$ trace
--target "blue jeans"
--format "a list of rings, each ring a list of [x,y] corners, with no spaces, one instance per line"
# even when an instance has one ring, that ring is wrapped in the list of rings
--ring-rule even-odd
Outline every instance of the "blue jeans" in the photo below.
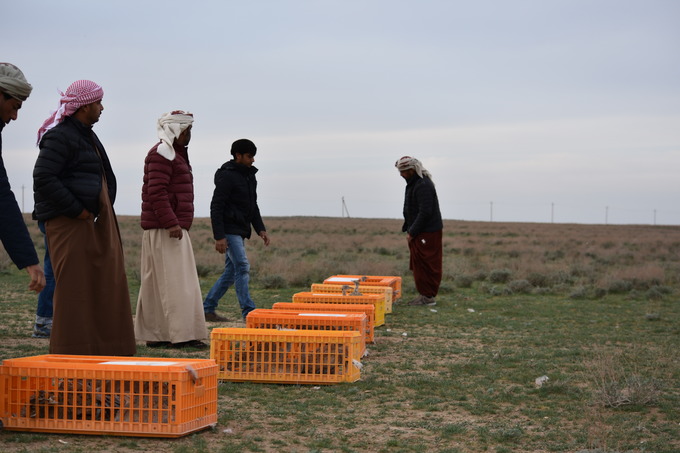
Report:
[[[248,313],[256,308],[249,292],[250,266],[245,250],[245,239],[238,235],[226,235],[227,247],[225,266],[224,271],[209,291],[203,303],[205,313],[211,313],[215,312],[220,298],[222,298],[230,286],[234,285],[236,294],[242,313],[244,320]]]
[[[53,296],[56,282],[55,281],[48,248],[44,222],[38,221],[39,230],[43,233],[45,246],[44,265],[44,272],[46,284],[43,290],[39,294],[36,315],[40,317],[49,318],[53,318]]]

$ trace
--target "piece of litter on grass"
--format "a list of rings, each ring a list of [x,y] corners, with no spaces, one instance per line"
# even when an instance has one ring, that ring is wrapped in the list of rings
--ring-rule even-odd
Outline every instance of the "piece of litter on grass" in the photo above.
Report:
[[[437,313],[437,310],[435,309],[430,309],[431,312],[436,313]]]
[[[320,386],[316,386],[311,389],[315,390],[320,390],[321,387]]]
[[[407,332],[403,332],[402,335],[404,337],[408,336],[408,333]]]
[[[60,443],[66,445],[69,443],[65,441],[64,441],[60,439],[60,440],[57,441]]]
[[[537,388],[541,388],[545,382],[549,381],[549,377],[545,375],[544,375],[535,379],[535,384]]]
[[[230,428],[228,428],[221,431],[225,434],[233,434],[233,430]]]
[[[386,329],[386,332],[391,332],[391,329],[387,328],[389,329]]]
[[[470,308],[468,308],[467,311],[471,313],[474,313],[475,311],[474,309]]]

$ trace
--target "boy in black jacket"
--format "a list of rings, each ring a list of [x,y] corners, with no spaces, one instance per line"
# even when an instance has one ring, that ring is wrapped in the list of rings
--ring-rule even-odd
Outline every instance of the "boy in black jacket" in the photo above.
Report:
[[[253,142],[247,139],[241,139],[234,142],[231,147],[232,160],[225,163],[215,174],[215,188],[211,203],[211,220],[216,249],[219,253],[226,254],[225,267],[224,271],[209,292],[204,301],[205,320],[211,322],[224,322],[228,319],[215,313],[219,300],[226,292],[230,286],[234,285],[241,310],[243,319],[256,307],[249,294],[249,276],[250,266],[245,250],[245,240],[251,237],[251,225],[267,246],[270,242],[257,203],[257,183],[255,175],[258,170],[253,165],[257,149]]]

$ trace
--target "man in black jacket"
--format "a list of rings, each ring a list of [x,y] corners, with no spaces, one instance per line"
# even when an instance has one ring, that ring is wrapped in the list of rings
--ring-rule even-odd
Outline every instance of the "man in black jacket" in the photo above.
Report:
[[[43,123],[38,132],[39,154],[33,172],[35,208],[34,217],[44,223],[50,256],[56,283],[54,295],[54,314],[50,342],[50,354],[64,354],[131,356],[136,353],[136,347],[122,245],[117,219],[113,207],[116,195],[116,179],[106,151],[93,129],[104,109],[102,102],[104,93],[102,87],[90,80],[77,80],[61,96],[58,109]]]
[[[45,287],[45,278],[35,249],[20,209],[12,191],[2,157],[2,131],[9,122],[17,119],[19,110],[32,91],[32,87],[28,82],[20,69],[9,63],[0,63],[0,239],[11,259],[19,269],[25,269],[30,277],[29,289],[39,293]]]
[[[241,139],[234,142],[231,147],[232,160],[225,163],[215,174],[215,188],[211,203],[211,220],[216,249],[219,253],[226,254],[225,267],[224,271],[209,292],[204,301],[205,320],[212,322],[223,322],[228,320],[214,312],[219,300],[226,292],[230,286],[234,285],[237,298],[240,306],[243,319],[256,307],[249,293],[249,276],[250,266],[245,250],[245,240],[251,237],[251,226],[268,247],[270,241],[261,217],[257,201],[257,183],[255,175],[258,170],[253,165],[257,149],[253,142],[247,139]]]
[[[437,296],[442,276],[442,235],[443,225],[436,191],[429,172],[425,170],[419,160],[405,155],[394,164],[406,182],[403,216],[405,220],[401,231],[407,232],[407,237],[410,254],[410,268],[413,273],[416,288],[419,294],[416,298],[409,302],[408,305],[436,305],[435,297]]]

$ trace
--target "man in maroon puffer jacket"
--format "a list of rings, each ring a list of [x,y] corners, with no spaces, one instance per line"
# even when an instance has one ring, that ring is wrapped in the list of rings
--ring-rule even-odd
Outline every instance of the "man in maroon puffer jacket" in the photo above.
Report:
[[[175,111],[163,115],[159,120],[157,128],[160,142],[149,151],[145,161],[142,194],[141,226],[144,230],[142,243],[141,282],[135,321],[135,335],[138,340],[146,341],[147,347],[162,347],[207,349],[207,345],[200,340],[207,338],[207,331],[203,312],[201,292],[189,232],[194,216],[194,200],[193,179],[187,149],[190,140],[193,115],[182,111]]]

